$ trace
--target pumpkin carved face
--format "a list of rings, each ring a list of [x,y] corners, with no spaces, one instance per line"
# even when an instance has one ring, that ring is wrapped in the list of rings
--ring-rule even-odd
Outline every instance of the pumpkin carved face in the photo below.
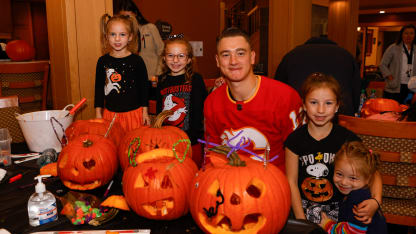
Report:
[[[139,155],[135,160],[137,164],[126,168],[123,177],[123,189],[128,205],[139,215],[150,219],[163,220],[169,220],[179,218],[188,212],[189,208],[188,202],[189,198],[189,191],[192,179],[197,171],[196,165],[190,157],[182,158],[178,158],[174,151],[166,149],[156,149]]]
[[[117,73],[113,73],[110,78],[112,82],[117,82],[121,81],[121,74]]]
[[[69,142],[68,145],[63,148],[58,158],[58,175],[65,186],[71,189],[82,190],[91,190],[106,184],[111,180],[118,168],[118,163],[116,153],[116,148],[113,142],[108,139],[98,135],[80,135]]]
[[[323,178],[317,178],[309,177],[304,180],[301,185],[301,189],[307,199],[317,202],[323,202],[328,200],[332,198],[333,194],[333,187],[332,185],[327,179]]]
[[[189,140],[189,138],[185,132],[178,128],[173,126],[162,126],[163,121],[174,112],[172,111],[164,111],[157,116],[155,122],[152,126],[144,126],[133,130],[127,133],[123,138],[118,149],[120,164],[123,170],[129,165],[129,157],[133,154],[141,154],[156,149],[165,149],[174,150],[178,153],[184,153],[187,148],[187,144],[179,144],[180,141]],[[191,157],[193,153],[189,150],[187,157]]]
[[[213,152],[208,152],[207,157],[210,164],[204,171],[200,170],[192,183],[190,202],[190,208],[193,218],[202,230],[209,233],[277,233],[283,228],[287,218],[291,204],[290,191],[289,185],[285,176],[275,165],[268,164],[266,169],[262,163],[248,159],[245,166],[232,160],[229,162],[224,162],[224,156]]]

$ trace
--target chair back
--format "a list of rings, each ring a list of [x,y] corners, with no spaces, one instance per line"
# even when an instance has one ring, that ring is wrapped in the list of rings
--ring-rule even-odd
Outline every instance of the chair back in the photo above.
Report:
[[[49,61],[31,61],[27,62],[0,62],[0,79],[1,87],[0,96],[6,96],[17,95],[19,98],[20,106],[24,112],[42,110],[46,110],[47,88],[49,73]]]
[[[382,209],[388,223],[410,226],[416,226],[416,122],[403,122],[363,119],[355,117],[339,115],[339,124],[349,129],[358,135],[366,146],[380,154],[380,159],[381,163],[379,169],[382,176],[383,186],[383,194]]]
[[[7,128],[12,138],[12,142],[14,143],[18,143],[26,141],[25,140],[23,134],[16,118],[16,113],[20,114],[21,112],[20,108],[19,107],[18,96],[16,95],[12,95],[14,96],[0,97],[0,128]]]

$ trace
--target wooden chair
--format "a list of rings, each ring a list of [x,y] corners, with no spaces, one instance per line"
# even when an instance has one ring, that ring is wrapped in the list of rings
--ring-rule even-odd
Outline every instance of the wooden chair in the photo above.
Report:
[[[381,164],[379,170],[382,176],[383,184],[383,193],[382,210],[388,223],[410,226],[416,226],[416,122],[400,122],[376,120],[370,120],[361,118],[339,115],[339,124],[347,128],[357,134],[363,141],[363,143],[376,152],[380,153]]]
[[[19,97],[20,107],[25,111],[46,110],[47,88],[49,73],[49,61],[32,61],[28,62],[0,62],[0,79],[1,87],[0,96],[5,96],[18,95]]]
[[[14,96],[0,97],[0,128],[8,128],[11,136],[12,137],[12,141],[13,143],[17,143],[24,142],[25,141],[24,137],[17,120],[16,117],[16,113],[21,113],[19,106],[18,96],[16,95],[12,95]]]

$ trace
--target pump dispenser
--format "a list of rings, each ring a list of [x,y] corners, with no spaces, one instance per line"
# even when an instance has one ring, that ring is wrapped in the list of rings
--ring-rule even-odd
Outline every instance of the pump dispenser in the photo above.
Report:
[[[56,199],[53,194],[46,190],[45,184],[42,182],[42,178],[46,177],[50,177],[52,175],[40,175],[34,178],[35,179],[39,180],[35,187],[35,193],[30,196],[28,203],[28,208],[29,224],[32,226],[38,226],[49,222],[54,221],[58,218],[57,213]]]

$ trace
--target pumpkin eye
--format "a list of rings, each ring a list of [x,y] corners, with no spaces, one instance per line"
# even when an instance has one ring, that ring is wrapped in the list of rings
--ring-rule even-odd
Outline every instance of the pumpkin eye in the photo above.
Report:
[[[173,187],[170,179],[169,176],[165,175],[162,181],[161,186],[162,189],[171,189]]]
[[[315,187],[316,184],[314,183],[310,183],[310,187],[313,187],[311,188]]]
[[[149,185],[147,181],[145,181],[142,175],[143,174],[139,174],[136,179],[135,183],[134,184],[134,188],[143,188],[148,186]]]
[[[91,159],[87,161],[85,161],[83,163],[83,165],[86,169],[91,170],[91,167],[92,169],[95,165],[95,160]]]
[[[326,187],[326,184],[319,184],[319,187],[322,189]]]
[[[258,198],[264,193],[265,189],[265,185],[260,179],[254,178],[253,178],[248,185],[246,189],[247,194],[251,196],[251,197]]]

